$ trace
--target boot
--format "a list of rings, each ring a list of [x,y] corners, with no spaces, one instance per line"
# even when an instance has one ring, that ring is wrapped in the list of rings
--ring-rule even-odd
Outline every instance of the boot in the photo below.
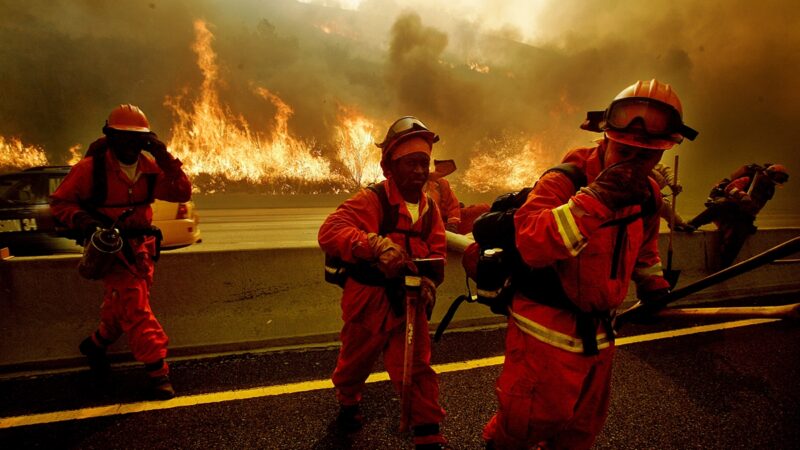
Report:
[[[97,346],[90,335],[80,343],[79,348],[80,353],[86,356],[88,364],[92,373],[98,377],[105,378],[110,374],[110,364],[106,354],[106,348]]]
[[[448,444],[446,440],[441,434],[439,424],[422,424],[413,427],[413,442],[415,446],[415,450],[436,450],[453,449]]]
[[[339,429],[347,433],[353,433],[359,431],[363,426],[364,419],[360,411],[359,404],[353,405],[340,405],[339,413],[336,419],[336,424]]]
[[[150,387],[149,392],[154,399],[161,400],[168,400],[174,398],[176,395],[175,391],[171,383],[168,375],[161,375],[156,377],[152,377],[150,380]]]

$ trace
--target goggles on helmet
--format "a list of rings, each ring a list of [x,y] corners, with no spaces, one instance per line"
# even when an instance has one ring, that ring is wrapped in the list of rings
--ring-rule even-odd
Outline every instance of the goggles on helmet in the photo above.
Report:
[[[613,101],[604,114],[603,121],[600,125],[601,129],[608,128],[619,131],[625,131],[638,126],[647,134],[653,136],[667,136],[678,134],[693,141],[698,132],[684,124],[678,111],[668,104],[648,98],[638,97],[632,97]]]
[[[392,124],[387,132],[387,133],[382,143],[376,144],[379,148],[386,150],[387,147],[396,142],[403,136],[414,134],[426,134],[432,143],[438,142],[439,138],[436,134],[430,131],[425,124],[415,117],[407,116],[399,119]]]

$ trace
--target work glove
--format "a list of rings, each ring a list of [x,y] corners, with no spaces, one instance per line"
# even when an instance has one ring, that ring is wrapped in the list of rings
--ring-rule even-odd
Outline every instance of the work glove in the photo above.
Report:
[[[403,248],[388,238],[380,236],[374,233],[367,234],[367,244],[372,253],[373,257],[377,262],[378,269],[389,279],[398,277],[403,274],[406,268],[413,265],[408,258]]]
[[[155,133],[150,132],[144,134],[142,147],[154,157],[157,164],[162,170],[167,171],[181,166],[180,162],[173,157],[168,151],[165,143],[158,139]]]
[[[436,286],[434,282],[430,278],[424,277],[421,277],[420,294],[420,298],[425,308],[427,319],[430,320],[432,315],[436,300]]]
[[[648,172],[636,163],[625,161],[611,166],[602,171],[595,180],[581,190],[596,198],[610,209],[614,210],[633,205],[643,203],[650,195],[647,176]]]
[[[79,230],[83,238],[90,238],[98,228],[102,228],[103,224],[88,213],[84,211],[78,211],[73,216],[73,228]]]
[[[640,324],[653,324],[658,322],[657,314],[665,305],[661,300],[670,292],[669,288],[657,288],[659,289],[645,290],[637,289],[637,296],[641,302],[641,306],[630,313],[629,322]]]

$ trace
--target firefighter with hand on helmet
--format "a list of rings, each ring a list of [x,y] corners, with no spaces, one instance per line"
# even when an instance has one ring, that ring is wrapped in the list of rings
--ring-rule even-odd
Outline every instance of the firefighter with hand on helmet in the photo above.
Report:
[[[722,269],[733,263],[747,238],[756,231],[755,220],[758,213],[774,195],[776,186],[781,187],[789,178],[788,170],[781,164],[767,163],[763,165],[751,164],[741,166],[728,178],[724,178],[713,187],[706,203],[706,209],[688,222],[693,230],[712,222],[716,224],[720,234],[719,262]]]
[[[173,202],[189,202],[192,189],[191,182],[181,168],[181,162],[170,155],[164,143],[151,131],[148,119],[136,105],[123,104],[111,111],[103,129],[104,136],[92,143],[85,157],[75,165],[51,197],[50,207],[54,216],[73,230],[91,246],[96,230],[110,228],[112,224],[119,229],[123,245],[96,277],[102,277],[104,290],[100,322],[93,334],[80,343],[79,351],[87,357],[90,367],[99,380],[106,380],[110,369],[105,349],[125,332],[128,336],[129,345],[134,357],[144,364],[149,376],[149,394],[156,399],[171,399],[175,394],[168,375],[169,368],[165,360],[168,338],[151,309],[149,299],[160,232],[152,227],[152,202],[157,199]],[[142,154],[146,149],[153,157]]]
[[[550,271],[555,289],[542,289],[541,280],[512,279],[517,286],[510,308],[503,369],[496,385],[499,408],[483,430],[487,448],[507,449],[550,448],[589,449],[604,425],[609,404],[614,343],[611,321],[613,311],[623,303],[631,279],[636,283],[638,298],[647,303],[667,293],[669,286],[662,273],[657,244],[661,195],[655,181],[648,177],[664,152],[685,138],[694,139],[698,133],[683,123],[681,102],[670,85],[652,80],[637,82],[621,92],[605,111],[590,112],[581,129],[604,133],[604,139],[594,147],[573,149],[561,161],[575,166],[585,174],[587,185],[578,190],[568,175],[560,171],[548,171],[538,181],[514,216],[516,247],[531,275],[539,269]]]
[[[399,393],[403,381],[406,315],[403,310],[402,276],[416,258],[444,258],[446,254],[445,230],[439,211],[423,191],[428,178],[432,146],[440,138],[416,118],[408,116],[399,119],[390,126],[385,138],[378,146],[382,151],[381,165],[387,180],[362,190],[347,200],[325,219],[318,233],[318,243],[327,256],[338,258],[347,265],[348,277],[344,283],[341,304],[344,325],[340,334],[341,346],[332,379],[340,408],[336,423],[344,432],[355,432],[361,428],[363,419],[359,407],[365,383],[377,358],[383,353],[384,364],[395,388]],[[414,347],[411,369],[410,425],[416,449],[445,449],[446,441],[439,428],[445,413],[438,401],[439,389],[436,375],[430,364],[431,352],[428,320],[435,298],[435,289],[444,279],[443,269],[422,275],[421,299],[425,307],[417,309],[414,326]],[[394,223],[387,223],[386,218],[391,216],[394,211]]]

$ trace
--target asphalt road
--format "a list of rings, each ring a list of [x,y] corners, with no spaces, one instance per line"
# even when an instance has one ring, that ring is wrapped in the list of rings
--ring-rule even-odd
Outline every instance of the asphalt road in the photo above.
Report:
[[[115,366],[112,384],[99,389],[85,369],[0,380],[0,442],[3,448],[120,448],[124,449],[227,448],[303,449],[409,449],[408,438],[397,433],[399,402],[379,364],[375,369],[379,380],[367,384],[363,408],[368,420],[363,431],[347,437],[332,426],[337,406],[328,379],[338,351],[333,343],[328,347],[223,355],[171,361],[172,377],[180,397],[166,402],[143,402],[144,375],[138,365]],[[732,449],[736,448],[793,449],[800,447],[800,395],[796,387],[800,369],[800,327],[794,322],[772,322],[704,332],[693,324],[672,321],[649,326],[633,325],[623,329],[615,362],[613,398],[606,427],[596,442],[596,449]],[[492,385],[500,371],[504,328],[447,334],[433,349],[433,362],[440,374],[442,403],[449,413],[442,427],[456,449],[482,449],[480,430],[496,408]],[[648,334],[656,331],[668,331],[664,336]]]

